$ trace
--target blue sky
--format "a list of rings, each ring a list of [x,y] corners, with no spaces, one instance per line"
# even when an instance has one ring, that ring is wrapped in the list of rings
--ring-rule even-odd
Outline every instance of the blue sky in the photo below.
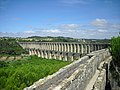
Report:
[[[103,38],[110,38],[113,36],[117,36],[120,31],[120,0],[0,0],[0,36],[7,36],[20,37],[35,36],[33,35],[42,36],[62,36],[78,38],[98,38],[96,39]]]

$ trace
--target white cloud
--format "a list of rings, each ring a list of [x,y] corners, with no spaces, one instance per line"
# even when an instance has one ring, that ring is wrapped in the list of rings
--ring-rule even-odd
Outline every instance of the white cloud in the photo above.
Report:
[[[66,32],[71,32],[72,33],[77,31],[75,30],[66,30]]]
[[[99,18],[91,22],[92,25],[98,27],[104,27],[109,23],[104,19],[99,19]]]
[[[35,31],[31,30],[26,30],[28,31],[24,31],[24,33],[29,34],[35,33]]]
[[[110,31],[108,32],[115,30],[116,31],[120,31],[120,24],[116,23],[111,23],[109,22],[105,19],[97,19],[93,21],[92,20],[91,25],[97,29],[98,29],[98,31],[103,32]]]
[[[79,28],[79,27],[83,25],[77,24],[61,24],[61,26],[60,24],[58,28],[62,29],[66,29],[64,30],[68,29],[72,30],[71,29],[73,30],[74,28],[74,30]]]
[[[51,29],[49,30],[42,30],[42,32],[49,33],[61,33],[61,31],[57,29]]]
[[[103,19],[95,19],[97,20],[92,20],[94,21],[90,22],[89,27],[87,23],[86,28],[84,24],[84,28],[81,24],[63,24],[55,26],[51,28],[38,28],[40,27],[35,28],[31,27],[33,28],[28,28],[32,30],[27,30],[23,32],[13,33],[6,33],[0,32],[0,36],[3,37],[3,36],[18,37],[18,36],[21,37],[36,36],[62,36],[67,37],[82,38],[104,38],[102,39],[106,38],[110,38],[114,36],[117,36],[120,31],[120,24],[109,23],[107,20]]]
[[[108,31],[103,29],[102,29],[98,29],[98,32],[102,32],[103,33]]]
[[[92,38],[99,39],[100,37],[100,39],[104,38],[102,39],[106,38],[110,38],[114,36],[117,36],[118,34],[118,32],[116,31],[110,31],[102,30],[98,29],[100,30],[96,29],[90,30],[89,29],[85,30],[80,29],[82,30],[50,30],[52,29],[48,30],[36,31],[33,32],[35,33],[29,33],[31,32],[27,33],[26,32],[12,33],[6,33],[0,32],[0,36],[2,37],[6,36],[15,37],[22,37],[37,36],[62,36],[66,37],[81,38]]]
[[[119,29],[120,31],[120,24],[113,24],[112,23],[111,28]]]

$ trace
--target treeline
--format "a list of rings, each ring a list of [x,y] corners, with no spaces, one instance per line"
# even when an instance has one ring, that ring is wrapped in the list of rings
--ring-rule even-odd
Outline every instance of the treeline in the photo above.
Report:
[[[78,42],[78,39],[76,39],[68,37],[64,37],[60,36],[56,37],[47,36],[45,37],[36,36],[32,36],[24,39],[19,39],[19,42],[36,42],[34,41],[41,42]]]
[[[10,38],[4,38],[0,39],[0,55],[19,55],[27,53],[16,41],[16,39]]]
[[[110,50],[112,57],[113,60],[112,60],[110,69],[112,76],[117,82],[119,87],[120,87],[120,36],[116,37],[113,37],[111,41],[111,50]]]
[[[21,42],[80,42],[84,43],[82,42],[91,43],[110,43],[110,39],[88,39],[82,38],[80,39],[68,37],[64,37],[60,36],[56,37],[48,36],[44,37],[38,36],[30,36],[32,37],[23,38],[19,38],[18,41]]]

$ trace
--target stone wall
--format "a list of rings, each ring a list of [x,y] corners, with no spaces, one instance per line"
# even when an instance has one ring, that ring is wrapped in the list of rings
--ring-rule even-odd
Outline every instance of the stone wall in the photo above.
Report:
[[[110,58],[109,57],[110,55],[108,50],[107,49],[103,49],[103,50],[96,51],[89,54],[83,57],[76,61],[75,61],[69,65],[66,66],[62,68],[57,72],[52,75],[51,75],[39,80],[29,87],[24,88],[24,90],[87,90],[87,87],[91,87],[92,88],[88,90],[104,90],[105,86],[106,78],[106,71],[104,67],[105,64],[108,60],[106,62],[106,58]],[[94,79],[94,75],[98,76]],[[92,80],[93,78],[94,82],[93,84],[93,80],[91,84],[91,80]],[[96,71],[98,71],[100,72],[96,74]]]
[[[110,57],[108,57],[103,61],[101,62],[97,70],[99,71],[99,74],[96,80],[94,85],[93,86],[93,90],[105,90],[106,82],[106,65],[109,65],[112,59],[111,55]],[[108,77],[107,76],[107,78],[108,78]]]

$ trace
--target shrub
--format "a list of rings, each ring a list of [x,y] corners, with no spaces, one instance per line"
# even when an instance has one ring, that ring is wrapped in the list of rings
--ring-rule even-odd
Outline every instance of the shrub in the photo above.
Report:
[[[0,72],[0,90],[4,89],[5,90],[21,90],[26,87],[31,85],[36,81],[42,78],[54,73],[60,69],[62,67],[70,63],[71,62],[67,62],[56,60],[51,60],[39,58],[36,56],[29,56],[31,57],[26,58],[28,57],[22,59],[22,60],[15,61],[1,62],[0,65],[1,63]]]
[[[117,38],[114,37],[112,38],[111,43],[111,48],[110,53],[111,51],[112,59],[113,59],[110,66],[110,71],[114,80],[117,82],[118,86],[120,86],[120,36],[116,37]]]
[[[120,67],[120,36],[116,37],[117,38],[114,37],[112,38],[111,43],[111,54],[113,58],[113,61],[115,65],[116,66]]]

